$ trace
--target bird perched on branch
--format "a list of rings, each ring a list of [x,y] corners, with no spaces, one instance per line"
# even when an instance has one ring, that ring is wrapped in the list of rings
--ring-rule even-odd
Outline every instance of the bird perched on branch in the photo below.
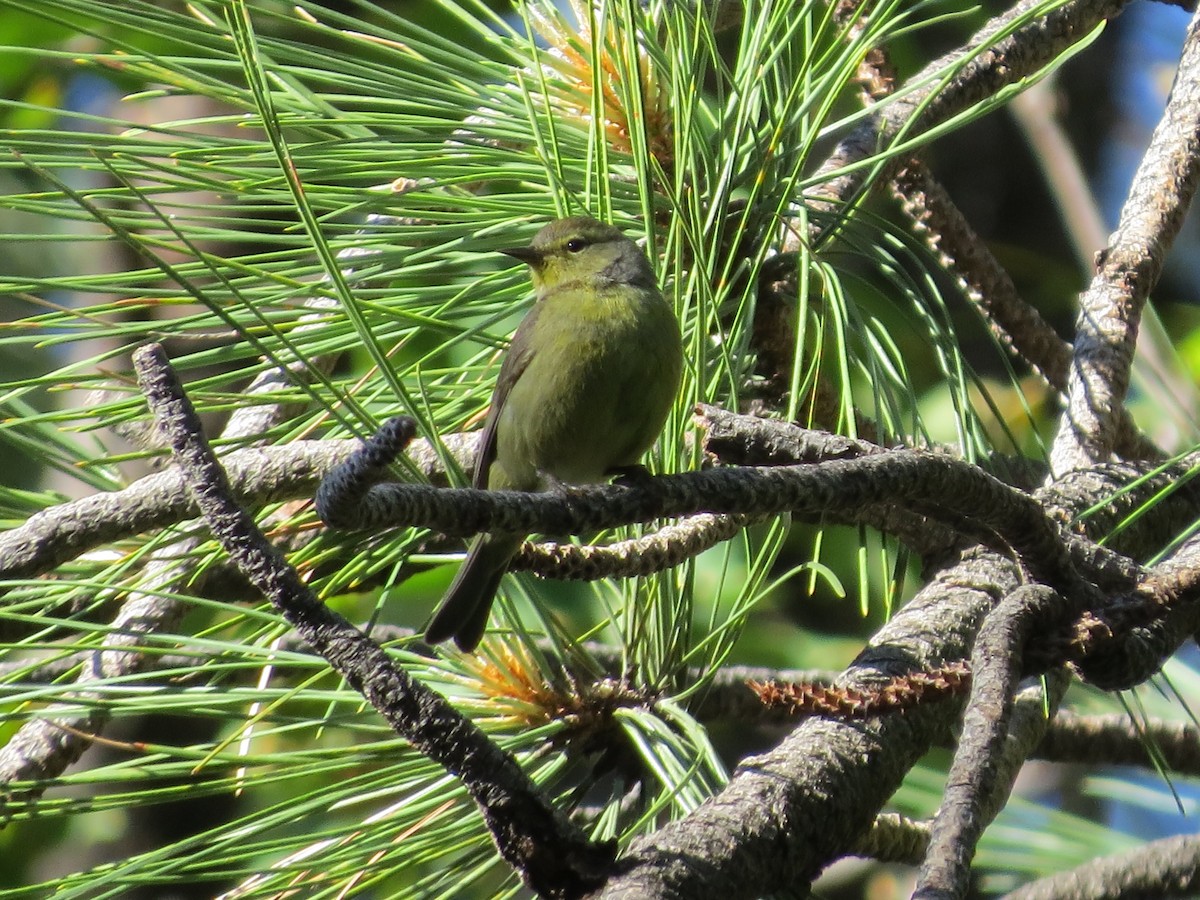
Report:
[[[537,301],[519,326],[502,364],[476,456],[473,487],[494,490],[541,491],[561,485],[593,483],[635,469],[662,429],[677,392],[682,371],[682,340],[675,314],[659,292],[652,267],[639,247],[614,227],[582,215],[554,221],[539,231],[529,246],[500,251],[529,265]],[[491,531],[474,539],[465,561],[430,622],[425,637],[432,644],[452,637],[463,651],[473,650],[482,638],[492,602],[502,576],[526,535]]]

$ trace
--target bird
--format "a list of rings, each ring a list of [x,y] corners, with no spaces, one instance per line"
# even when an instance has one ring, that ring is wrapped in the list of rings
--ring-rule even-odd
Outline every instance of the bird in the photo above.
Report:
[[[502,362],[476,454],[472,487],[491,490],[545,491],[641,471],[640,460],[662,431],[678,391],[683,367],[683,343],[677,317],[658,289],[653,268],[643,251],[617,228],[585,215],[550,221],[527,245],[499,251],[529,266],[536,300],[518,327]],[[526,534],[487,531],[473,539],[466,558],[427,626],[424,639],[432,645],[452,638],[462,651],[473,652],[486,630],[489,612],[503,575]]]

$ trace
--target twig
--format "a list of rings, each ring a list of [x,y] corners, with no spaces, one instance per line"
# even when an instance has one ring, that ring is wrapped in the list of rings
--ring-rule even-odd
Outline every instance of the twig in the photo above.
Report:
[[[1008,273],[983,242],[940,184],[921,162],[913,160],[897,174],[893,183],[897,195],[914,228],[938,256],[940,263],[956,280],[961,291],[976,306],[998,340],[1043,376],[1047,383],[1060,392],[1066,390],[1072,348],[1049,325],[1037,310],[1024,301]]]
[[[247,577],[258,586],[306,641],[376,708],[389,724],[423,753],[460,777],[480,808],[500,852],[530,886],[546,896],[573,896],[595,882],[612,858],[612,847],[593,844],[543,800],[538,790],[512,759],[442,698],[408,676],[376,644],[313,597],[295,572],[256,527],[251,516],[236,504],[223,469],[203,438],[200,424],[158,344],[140,348],[134,355],[139,380],[197,503],[216,538]]]
[[[987,22],[964,46],[928,64],[897,91],[898,96],[873,117],[844,138],[818,170],[817,176],[827,176],[806,194],[811,205],[837,212],[839,205],[850,200],[861,188],[867,169],[843,172],[848,165],[859,162],[887,147],[902,130],[910,137],[926,132],[976,102],[995,95],[999,90],[1037,72],[1102,21],[1115,16],[1128,4],[1128,0],[1080,0],[1060,6],[997,41],[994,36],[1010,29],[1013,21],[1027,16],[1040,0],[1023,0]],[[947,84],[943,84],[937,74],[964,58],[968,60]],[[816,236],[796,234],[794,242]],[[903,164],[903,160],[895,160],[891,167]],[[906,85],[922,85],[910,91]]]
[[[13,529],[0,533],[0,579],[33,578],[104,544],[195,518],[199,513],[177,469],[170,469],[143,477],[121,491],[93,495],[43,510]],[[237,499],[248,506],[260,506],[280,501],[310,498],[327,472],[350,456],[360,444],[356,439],[297,441],[281,446],[237,450],[223,457]],[[437,453],[426,441],[418,439],[409,446],[409,458],[431,481],[445,483],[445,473]],[[477,434],[450,435],[444,441],[458,461],[470,464]]]
[[[950,699],[934,707],[913,709],[909,714],[852,722],[806,718],[777,748],[743,761],[725,789],[685,818],[635,840],[620,861],[621,870],[597,896],[608,898],[651,897],[681,900],[751,898],[786,887],[797,891],[833,859],[846,853],[869,828],[882,804],[932,742],[944,740],[956,703]],[[964,658],[974,632],[994,602],[993,591],[1009,592],[1019,586],[1019,570],[1009,559],[978,550],[935,577],[872,640],[852,666],[836,680],[839,685],[868,687],[915,668],[930,669],[944,658]]]
[[[857,841],[850,851],[852,855],[869,858],[881,862],[894,862],[917,866],[924,857],[929,842],[930,826],[928,822],[914,820],[896,813],[881,813],[866,833]]]
[[[700,513],[683,519],[675,525],[668,525],[642,537],[602,546],[563,544],[551,542],[524,544],[510,565],[510,569],[530,571],[540,576],[562,580],[596,580],[602,578],[620,578],[641,577],[673,568],[733,536],[757,519],[747,516],[731,516]]]
[[[1170,770],[1189,775],[1200,775],[1200,728],[1189,723],[1161,720],[1133,721],[1127,713],[1086,717],[1061,710],[1050,723],[1045,735],[1031,756],[1044,760],[1090,765],[1127,765],[1152,766],[1156,755]]]
[[[1008,272],[993,255],[918,154],[900,164],[891,181],[892,190],[915,233],[922,238],[947,273],[953,277],[962,293],[977,306],[997,340],[1038,372],[1056,389],[1065,392],[1071,345],[1061,339],[1035,309],[1020,297]],[[875,48],[859,66],[858,80],[865,103],[879,102],[894,91],[897,74],[885,48]],[[1014,100],[1014,104],[1037,88],[1036,84]]]
[[[645,478],[636,485],[577,486],[566,492],[533,493],[468,489],[445,490],[417,484],[374,483],[386,475],[389,463],[403,448],[403,437],[411,433],[406,419],[392,419],[353,457],[324,479],[316,497],[317,512],[330,526],[371,531],[400,525],[423,527],[447,533],[475,533],[490,530],[576,534],[703,511],[733,515],[763,515],[786,512],[798,515],[818,515],[882,503],[909,504],[922,513],[994,541],[996,535],[1052,585],[1076,598],[1082,589],[1066,546],[1070,540],[1029,495],[1007,486],[973,466],[943,454],[897,450],[860,459],[837,460],[814,465],[709,470]]]
[[[966,895],[970,880],[970,863],[983,830],[1003,804],[1024,758],[1040,737],[1040,731],[1032,740],[1024,739],[1016,754],[1005,752],[1018,682],[1022,672],[1023,649],[1033,634],[1063,616],[1067,606],[1055,592],[1041,585],[1024,585],[1003,599],[984,621],[971,656],[972,685],[963,720],[962,735],[947,777],[947,786],[932,825],[929,849],[919,874],[914,897],[923,900],[956,900]],[[1067,683],[1060,673],[1057,679],[1060,697]]]
[[[1184,835],[1150,842],[1131,851],[1092,860],[1074,869],[1041,879],[1005,895],[1004,900],[1120,900],[1124,898],[1151,898],[1192,897],[1200,886],[1200,836]]]
[[[944,189],[919,161],[914,161],[897,174],[893,182],[904,210],[948,273],[954,277],[966,297],[975,304],[998,340],[1038,373],[1058,392],[1067,391],[1072,349],[1019,294],[1010,276],[960,212]],[[1127,411],[1123,411],[1118,426],[1118,446],[1125,458],[1155,460],[1162,458],[1163,452],[1138,431]]]
[[[1097,261],[1097,274],[1081,298],[1068,391],[1068,400],[1051,453],[1051,470],[1057,474],[1107,460],[1115,445],[1143,306],[1159,277],[1166,254],[1181,226],[1200,173],[1200,20],[1192,18],[1166,111],[1152,134],[1150,146],[1136,174],[1117,229]]]

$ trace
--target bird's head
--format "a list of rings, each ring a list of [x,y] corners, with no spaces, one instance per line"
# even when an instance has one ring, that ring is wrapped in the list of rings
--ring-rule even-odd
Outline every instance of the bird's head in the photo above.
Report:
[[[654,275],[646,256],[637,245],[612,226],[586,216],[576,216],[553,221],[536,234],[530,246],[505,249],[500,251],[526,263],[531,268],[534,287],[539,295],[574,282],[591,284],[608,283],[654,287]]]

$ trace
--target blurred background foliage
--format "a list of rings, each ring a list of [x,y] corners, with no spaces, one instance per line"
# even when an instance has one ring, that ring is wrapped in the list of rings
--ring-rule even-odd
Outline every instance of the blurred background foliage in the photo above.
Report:
[[[795,198],[834,141],[863,116],[850,81],[862,48],[884,42],[903,76],[964,41],[1002,4],[875,3],[859,44],[843,40],[822,3],[756,3],[728,29],[678,3],[606,3],[596,10],[463,2],[0,2],[0,380],[0,517],[8,527],[63,499],[122,487],[157,464],[126,355],[146,338],[164,340],[216,436],[239,411],[276,402],[245,391],[262,372],[299,361],[319,375],[286,388],[289,411],[263,432],[229,436],[223,446],[364,434],[396,411],[416,415],[428,439],[475,425],[490,393],[497,354],[529,303],[525,274],[491,253],[556,215],[587,209],[643,239],[683,323],[691,363],[674,416],[650,464],[668,472],[700,464],[688,424],[695,401],[766,410],[849,434],[871,419],[880,442],[948,442],[969,459],[994,450],[1040,457],[1054,423],[1054,400],[1034,378],[1013,368],[880,191],[845,215],[843,235],[804,254],[797,359],[782,393],[755,369],[753,284],[785,233],[807,221]],[[128,897],[303,896],[498,896],[519,893],[459,786],[405,747],[303,648],[289,645],[278,617],[227,579],[210,544],[187,549],[190,576],[166,588],[181,614],[144,647],[166,668],[102,682],[86,698],[70,692],[74,669],[45,684],[31,676],[36,661],[102,646],[116,606],[141,587],[139,562],[187,532],[184,526],[64,565],[54,581],[10,585],[0,623],[4,735],[53,703],[102,705],[114,717],[100,741],[35,803],[13,803],[0,857],[0,896]],[[390,644],[400,659],[470,712],[598,836],[628,837],[692,808],[719,787],[737,758],[773,739],[771,730],[695,719],[696,705],[723,664],[837,670],[918,582],[914,564],[895,543],[853,529],[812,529],[778,521],[757,526],[679,570],[635,583],[556,584],[511,576],[498,619],[504,633],[479,659],[425,655],[404,636]],[[1097,241],[1074,225],[1090,201],[1056,182],[1056,159],[1032,137],[1038,109],[975,115],[927,149],[929,163],[1033,304],[1067,336]],[[1123,15],[1038,89],[1043,118],[1061,124],[1110,227],[1178,55],[1181,11],[1145,5]],[[1117,793],[1142,810],[1190,797],[1187,781],[1131,783],[1062,769],[1035,773],[983,845],[985,887],[999,889],[1174,827],[1179,815],[1107,828]],[[312,513],[302,504],[268,509],[272,532],[329,604],[387,637],[420,626],[450,578],[456,545],[418,533],[310,536]],[[1194,442],[1195,393],[1172,366],[1200,375],[1194,228],[1188,228],[1157,295],[1166,359],[1137,382],[1134,412],[1156,439],[1178,449]],[[578,636],[613,647],[643,701],[617,707],[603,734],[553,716],[543,630],[564,659]],[[823,897],[902,894],[903,872],[846,863],[822,886]],[[896,798],[896,809],[925,816],[937,803],[942,756],[934,753]],[[1185,716],[1171,692],[1145,691],[1144,714]],[[1083,709],[1120,709],[1115,699],[1079,692]],[[1186,697],[1194,672],[1173,663],[1172,682]]]

